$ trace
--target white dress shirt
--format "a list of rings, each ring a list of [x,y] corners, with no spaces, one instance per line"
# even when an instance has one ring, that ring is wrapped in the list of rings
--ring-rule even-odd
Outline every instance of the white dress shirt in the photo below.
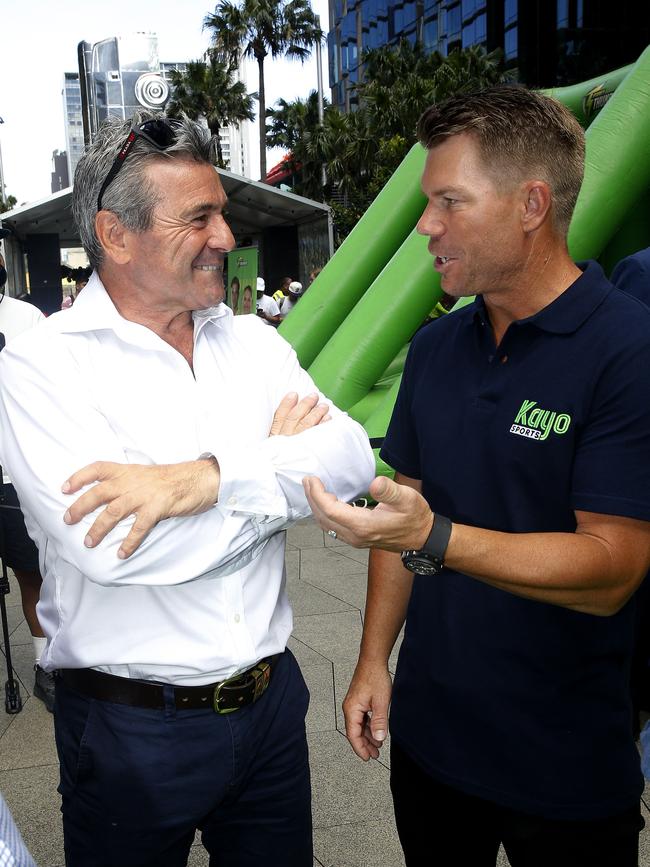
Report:
[[[0,331],[4,336],[6,345],[25,330],[33,327],[45,318],[42,312],[32,304],[6,295],[0,295]],[[9,476],[5,473],[3,468],[2,484],[11,484]]]
[[[94,275],[71,309],[51,315],[40,328],[17,337],[0,355],[0,456],[15,484],[30,534],[38,546],[43,584],[37,613],[48,640],[41,664],[45,669],[94,667],[117,675],[195,685],[222,679],[284,648],[292,628],[292,615],[284,590],[285,527],[309,513],[301,482],[305,475],[317,475],[340,499],[349,500],[366,490],[374,474],[374,459],[362,427],[331,405],[332,420],[294,436],[268,436],[274,413],[283,396],[292,390],[302,396],[318,391],[284,338],[252,316],[235,318],[225,304],[194,313],[194,372],[182,356],[150,329],[121,318],[98,277]],[[164,464],[196,459],[204,451],[216,455],[221,471],[219,502],[205,514],[161,521],[128,560],[118,559],[117,551],[133,520],[122,521],[96,548],[87,549],[82,542],[97,512],[72,527],[65,524],[62,516],[77,495],[64,496],[60,485],[75,471],[96,460],[146,464]]]

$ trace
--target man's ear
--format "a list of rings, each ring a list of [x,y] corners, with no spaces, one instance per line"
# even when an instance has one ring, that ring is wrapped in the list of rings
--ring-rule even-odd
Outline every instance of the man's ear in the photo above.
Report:
[[[108,210],[100,210],[95,217],[95,229],[97,237],[106,257],[116,264],[125,264],[129,262],[131,257],[128,241],[129,232],[114,213]]]
[[[537,230],[550,215],[552,200],[550,186],[543,180],[530,180],[523,185],[523,193],[522,226],[525,232],[531,232]]]

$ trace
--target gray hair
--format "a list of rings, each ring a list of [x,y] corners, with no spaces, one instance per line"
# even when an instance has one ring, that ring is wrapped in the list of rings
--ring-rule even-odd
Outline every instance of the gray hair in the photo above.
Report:
[[[158,199],[151,182],[144,171],[155,160],[181,159],[214,165],[216,153],[215,140],[206,128],[184,116],[181,121],[175,121],[176,141],[165,151],[158,150],[145,139],[138,137],[117,175],[105,190],[102,203],[103,209],[112,211],[126,228],[135,232],[142,232],[150,228]],[[147,111],[138,111],[128,120],[109,118],[101,126],[93,142],[88,146],[75,171],[72,201],[72,213],[91,266],[96,270],[100,269],[104,259],[104,252],[95,232],[95,221],[99,191],[132,127],[152,119],[162,119],[164,115]]]

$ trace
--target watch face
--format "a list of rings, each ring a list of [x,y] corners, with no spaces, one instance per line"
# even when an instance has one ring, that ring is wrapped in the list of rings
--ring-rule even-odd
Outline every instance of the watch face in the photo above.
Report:
[[[443,564],[438,560],[425,552],[405,552],[402,558],[403,565],[409,570],[418,575],[431,575],[438,574],[441,570]]]

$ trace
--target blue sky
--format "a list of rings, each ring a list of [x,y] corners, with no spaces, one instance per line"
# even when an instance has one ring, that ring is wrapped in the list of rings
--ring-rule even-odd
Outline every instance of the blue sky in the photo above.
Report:
[[[66,148],[61,91],[64,71],[77,71],[77,43],[82,40],[94,42],[111,36],[142,31],[158,34],[160,60],[172,61],[197,59],[209,44],[208,34],[202,32],[202,20],[216,5],[208,0],[183,0],[182,4],[168,0],[111,0],[101,3],[96,0],[15,0],[3,3],[0,15],[0,116],[5,121],[0,126],[0,142],[7,193],[15,195],[20,203],[35,201],[49,196],[53,151]],[[309,62],[267,61],[265,68],[267,103],[270,107],[278,98],[292,99],[306,96],[309,91],[316,88],[317,76],[315,56]],[[328,0],[311,0],[314,11],[321,16],[321,26],[327,31]],[[256,124],[250,129],[251,165],[259,167]],[[255,64],[248,64],[247,83],[250,93],[257,90],[257,70]],[[282,156],[282,151],[269,152],[269,168]],[[325,92],[328,97],[326,49],[323,53]],[[259,168],[251,173],[257,180]]]

